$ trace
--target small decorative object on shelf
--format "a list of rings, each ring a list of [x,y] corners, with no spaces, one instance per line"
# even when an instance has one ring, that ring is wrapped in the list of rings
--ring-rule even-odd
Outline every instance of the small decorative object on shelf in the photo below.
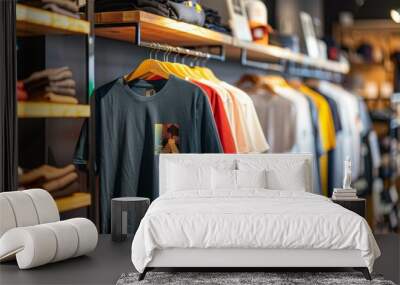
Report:
[[[150,200],[148,198],[136,197],[121,197],[112,199],[111,204],[111,232],[113,241],[125,241],[128,235],[134,235],[139,226],[141,220],[144,216],[150,204]]]
[[[332,197],[333,200],[350,200],[357,199],[357,190],[352,188],[351,189],[352,175],[352,165],[351,161],[349,157],[348,156],[344,162],[344,172],[343,183],[343,187],[342,189],[338,188],[334,188],[334,191]]]
[[[351,183],[352,171],[351,167],[352,167],[351,161],[349,157],[348,156],[344,162],[344,172],[343,185],[343,189],[351,189]]]

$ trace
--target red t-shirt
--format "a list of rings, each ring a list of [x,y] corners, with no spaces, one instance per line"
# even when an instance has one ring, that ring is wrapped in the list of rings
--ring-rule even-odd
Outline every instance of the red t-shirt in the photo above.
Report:
[[[216,124],[220,138],[221,143],[224,151],[224,153],[237,153],[237,151],[233,137],[230,124],[229,123],[223,102],[218,93],[215,89],[203,83],[193,80],[191,81],[199,86],[204,92],[207,96],[209,100]]]

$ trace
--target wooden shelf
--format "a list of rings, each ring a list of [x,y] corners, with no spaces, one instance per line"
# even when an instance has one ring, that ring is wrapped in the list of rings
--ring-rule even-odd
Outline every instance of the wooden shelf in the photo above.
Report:
[[[90,105],[61,104],[54,103],[40,102],[18,102],[17,111],[19,118],[77,118],[90,117]]]
[[[90,24],[88,21],[77,19],[56,13],[33,7],[21,4],[17,4],[16,10],[17,28],[17,36],[29,36],[53,34],[89,34],[90,30]]]
[[[96,14],[96,25],[103,25],[116,24],[120,26],[116,27],[105,27],[97,26],[95,31],[96,35],[123,41],[134,42],[135,28],[128,25],[134,23],[140,23],[142,32],[141,37],[142,41],[156,42],[177,46],[223,45],[232,43],[232,37],[227,35],[198,26],[141,11],[119,11],[115,12],[105,12]]]
[[[55,199],[59,212],[64,212],[72,210],[90,206],[91,204],[91,197],[90,193],[82,192],[78,192],[68,196],[64,197]]]
[[[141,40],[148,42],[154,42],[176,46],[207,46],[218,45],[225,46],[228,57],[239,58],[241,49],[246,49],[248,53],[248,57],[255,60],[264,61],[278,61],[283,59],[300,64],[340,73],[349,73],[349,68],[348,64],[326,60],[314,59],[303,54],[292,52],[291,50],[274,46],[267,46],[256,44],[252,42],[239,41],[228,35],[210,30],[202,27],[178,21],[164,17],[141,11],[119,11],[115,12],[105,12],[96,14],[96,27],[95,32],[97,36],[135,43],[135,29],[134,24],[140,23],[141,29]]]

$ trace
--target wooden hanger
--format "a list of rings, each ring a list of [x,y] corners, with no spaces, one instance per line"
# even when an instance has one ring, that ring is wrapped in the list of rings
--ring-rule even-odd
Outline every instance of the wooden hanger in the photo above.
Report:
[[[259,75],[251,74],[245,74],[237,81],[235,85],[239,87],[245,87],[246,84],[251,84],[249,85],[253,88],[257,88],[261,86],[261,79]]]
[[[150,47],[153,49],[150,52],[150,58],[143,61],[138,67],[128,74],[124,76],[125,82],[129,82],[141,78],[147,78],[155,75],[161,77],[165,79],[169,79],[170,75],[174,74],[175,75],[173,70],[172,70],[170,65],[165,62],[155,59],[151,58],[151,54],[154,48],[156,51],[156,55],[158,51],[156,43],[155,45]]]
[[[287,81],[281,76],[277,75],[264,75],[261,80],[266,84],[273,88],[275,86],[287,87],[288,85]]]
[[[264,81],[262,76],[253,74],[246,74],[241,77],[241,79],[235,85],[242,89],[246,89],[245,85],[249,83],[252,84],[248,90],[248,92],[252,92],[252,90],[260,89],[264,89],[265,90],[269,93],[273,95],[276,95],[272,87]]]
[[[300,89],[301,87],[302,85],[303,87],[303,82],[299,79],[295,78],[297,79],[293,79],[289,80],[289,85],[296,89]]]
[[[161,77],[165,79],[168,79],[171,73],[166,69],[165,65],[162,64],[162,62],[154,59],[146,59],[134,70],[128,74],[124,76],[124,81],[129,82],[138,79],[143,78],[150,75],[156,75]]]

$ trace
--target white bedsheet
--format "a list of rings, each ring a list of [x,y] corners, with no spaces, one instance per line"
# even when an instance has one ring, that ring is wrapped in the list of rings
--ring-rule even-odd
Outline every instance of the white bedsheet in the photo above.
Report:
[[[152,258],[155,249],[176,248],[239,248],[310,249],[359,249],[367,267],[372,272],[374,260],[380,256],[380,251],[365,219],[354,213],[341,207],[324,197],[306,192],[248,189],[249,190],[211,192],[187,191],[166,193],[154,201],[143,219],[134,238],[132,246],[132,261],[136,269],[141,273]]]

